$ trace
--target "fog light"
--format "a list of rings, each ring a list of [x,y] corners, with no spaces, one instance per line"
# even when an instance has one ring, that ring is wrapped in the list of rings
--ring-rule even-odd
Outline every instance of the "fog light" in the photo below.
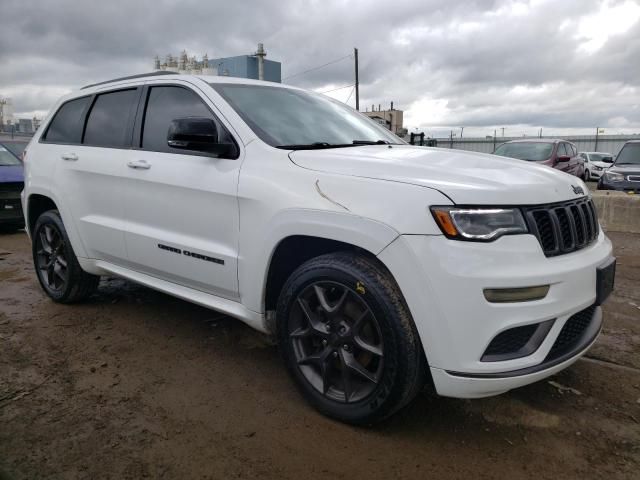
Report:
[[[549,290],[550,286],[548,285],[518,288],[506,288],[484,289],[483,293],[488,302],[495,303],[524,302],[538,300],[545,298]]]

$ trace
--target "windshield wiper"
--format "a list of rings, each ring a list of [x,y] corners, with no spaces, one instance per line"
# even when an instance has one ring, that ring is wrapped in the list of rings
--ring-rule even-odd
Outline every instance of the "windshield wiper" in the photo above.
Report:
[[[352,143],[346,144],[333,144],[326,142],[315,142],[307,144],[300,144],[278,145],[275,147],[280,149],[301,150],[321,149],[336,148],[341,148],[365,145],[391,145],[392,143],[385,140],[353,140]]]
[[[276,148],[291,150],[305,150],[320,149],[337,148],[350,147],[355,145],[353,144],[333,144],[326,142],[316,142],[308,144],[297,144],[281,145],[277,145]]]
[[[391,143],[385,140],[354,140],[353,139],[352,144],[357,145],[386,145]]]

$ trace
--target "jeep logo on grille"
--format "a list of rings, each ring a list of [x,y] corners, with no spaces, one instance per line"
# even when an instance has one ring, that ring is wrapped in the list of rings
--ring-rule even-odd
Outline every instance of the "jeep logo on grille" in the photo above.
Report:
[[[572,185],[573,192],[576,194],[584,194],[584,191],[582,187],[578,186],[576,186]]]

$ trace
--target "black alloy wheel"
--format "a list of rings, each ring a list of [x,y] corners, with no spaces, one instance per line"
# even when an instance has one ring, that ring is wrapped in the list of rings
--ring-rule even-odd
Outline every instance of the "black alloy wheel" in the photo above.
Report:
[[[56,292],[63,290],[68,281],[68,262],[65,252],[65,244],[64,237],[54,224],[45,224],[39,231],[35,239],[36,257],[36,267],[41,280],[51,291]]]
[[[374,257],[355,252],[343,251],[321,255],[302,264],[290,275],[279,295],[276,312],[276,324],[279,347],[286,366],[297,387],[311,405],[325,415],[350,424],[369,425],[385,419],[411,402],[422,388],[429,377],[426,359],[417,330],[408,307],[398,286],[388,270]]]
[[[361,400],[371,394],[380,380],[384,366],[384,345],[380,328],[376,319],[366,302],[350,288],[338,282],[322,281],[310,284],[298,295],[295,306],[291,310],[289,322],[289,336],[298,366],[307,380],[316,390],[332,400],[348,403]]]
[[[57,210],[51,210],[41,214],[36,221],[32,233],[32,251],[34,266],[39,281],[46,294],[55,301],[61,303],[72,303],[84,300],[96,290],[100,277],[86,272],[82,270],[74,252],[61,217]]]

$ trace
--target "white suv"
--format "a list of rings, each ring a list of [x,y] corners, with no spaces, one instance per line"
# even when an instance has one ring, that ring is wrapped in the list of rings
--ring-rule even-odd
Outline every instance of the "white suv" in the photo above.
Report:
[[[587,188],[579,179],[547,167],[478,153],[409,146],[368,118],[325,96],[284,85],[224,77],[153,74],[126,78],[89,86],[62,99],[27,147],[23,203],[38,278],[46,294],[59,303],[83,300],[97,287],[99,275],[116,275],[233,316],[256,329],[276,335],[288,371],[306,398],[323,413],[350,423],[370,423],[385,418],[407,404],[426,384],[443,396],[471,398],[493,395],[545,378],[570,365],[593,344],[602,326],[601,304],[612,289],[615,265],[611,244],[600,229]]]

